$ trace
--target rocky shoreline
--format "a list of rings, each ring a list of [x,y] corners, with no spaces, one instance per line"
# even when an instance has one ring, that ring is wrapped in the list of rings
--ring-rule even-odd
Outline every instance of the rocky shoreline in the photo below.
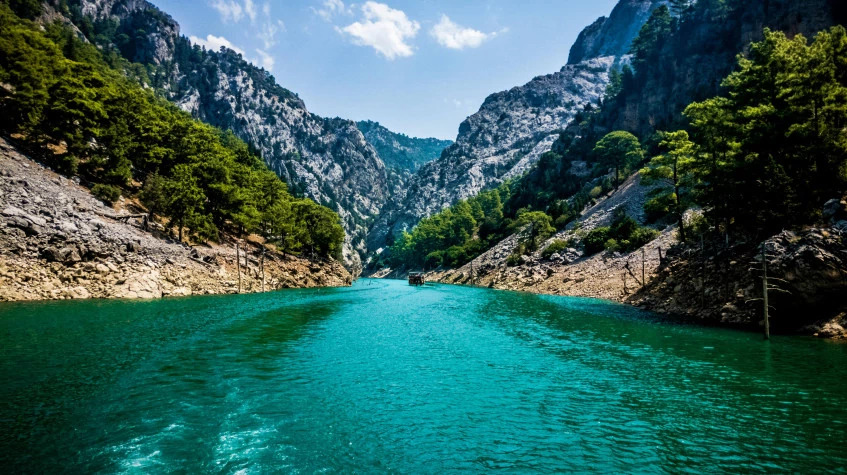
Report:
[[[760,274],[751,270],[759,257],[760,246],[751,244],[724,250],[679,245],[675,238],[676,226],[668,226],[656,239],[632,253],[602,252],[588,257],[575,247],[544,259],[541,250],[523,257],[518,265],[508,266],[506,260],[518,245],[518,235],[510,236],[461,268],[426,272],[427,281],[554,295],[597,298],[633,305],[683,321],[760,331],[762,312]],[[804,334],[836,339],[847,339],[847,262],[847,203],[834,199],[823,212],[829,226],[795,232],[785,231],[765,241],[770,276],[780,280],[780,290],[771,292],[771,328],[774,333]],[[638,175],[633,175],[617,190],[599,201],[582,215],[577,224],[551,238],[567,240],[576,237],[575,227],[584,232],[608,224],[616,209],[623,207],[630,216],[643,222],[643,207],[649,188],[641,185]],[[371,277],[403,278],[403,271],[382,270]]]
[[[238,293],[238,272],[234,242],[191,247],[142,230],[140,220],[127,218],[125,213],[106,206],[90,194],[86,188],[53,172],[22,154],[4,139],[0,138],[0,301],[102,298],[152,298],[206,294]],[[248,239],[241,243],[241,292],[258,292],[262,290],[261,264],[264,260],[265,290],[302,287],[345,286],[352,284],[352,275],[337,261],[318,262],[268,251],[263,258],[261,241]]]

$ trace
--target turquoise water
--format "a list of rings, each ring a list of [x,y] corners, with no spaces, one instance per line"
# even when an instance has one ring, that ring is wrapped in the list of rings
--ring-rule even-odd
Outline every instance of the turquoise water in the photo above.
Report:
[[[0,465],[5,471],[134,472],[383,472],[419,473],[508,471],[512,472],[591,471],[595,472],[844,471],[847,464],[847,345],[798,337],[777,337],[767,344],[756,334],[666,323],[635,309],[594,300],[553,297],[440,285],[411,288],[403,282],[362,280],[351,288],[283,291],[261,295],[201,297],[141,302],[97,301],[0,305]]]

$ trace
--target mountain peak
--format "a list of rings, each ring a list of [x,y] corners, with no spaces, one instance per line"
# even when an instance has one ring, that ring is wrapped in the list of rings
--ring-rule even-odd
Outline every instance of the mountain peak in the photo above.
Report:
[[[614,8],[608,17],[601,17],[583,30],[570,50],[568,64],[576,64],[589,59],[608,56],[621,56],[627,54],[632,41],[637,35],[641,27],[656,7],[667,4],[669,0],[621,0]]]

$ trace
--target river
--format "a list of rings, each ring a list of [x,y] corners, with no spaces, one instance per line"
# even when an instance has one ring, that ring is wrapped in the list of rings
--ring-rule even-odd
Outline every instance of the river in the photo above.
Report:
[[[349,288],[282,291],[255,295],[197,297],[151,301],[78,301],[0,304],[0,465],[8,471],[47,472],[296,472],[423,473],[507,471],[512,472],[587,471],[591,472],[818,471],[845,469],[847,458],[847,345],[808,338],[776,336],[768,343],[755,333],[675,324],[639,310],[607,302],[431,284],[416,289],[403,282],[364,279]]]

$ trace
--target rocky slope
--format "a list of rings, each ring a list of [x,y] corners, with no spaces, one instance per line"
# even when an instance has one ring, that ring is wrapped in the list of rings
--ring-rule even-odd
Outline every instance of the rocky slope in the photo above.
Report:
[[[542,257],[542,250],[554,240],[573,241],[578,244],[581,237],[597,227],[610,225],[616,210],[622,209],[642,225],[644,221],[643,205],[652,187],[641,185],[640,177],[636,174],[624,182],[618,189],[599,199],[597,203],[587,208],[579,218],[564,230],[551,237],[534,254],[522,257],[520,264],[513,266],[507,265],[507,259],[519,245],[519,234],[513,234],[461,268],[434,272],[428,275],[428,279],[446,283],[481,285],[499,289],[529,291],[539,293],[599,298],[622,302],[640,286],[641,272],[641,252],[625,253],[601,253],[586,257],[578,245],[546,258]],[[668,227],[654,240],[645,247],[645,273],[648,279],[659,271],[659,248],[666,252],[674,243],[674,227]]]
[[[558,72],[535,78],[525,85],[491,95],[484,102],[479,111],[466,119],[460,126],[456,142],[445,150],[440,158],[422,167],[410,181],[405,199],[396,201],[382,212],[368,235],[368,246],[371,253],[382,247],[395,235],[414,226],[419,220],[459,200],[473,195],[506,179],[520,175],[531,167],[544,152],[548,151],[558,135],[586,105],[597,103],[605,92],[610,70],[627,51],[632,40],[654,7],[663,4],[665,0],[624,0],[615,8],[608,22],[603,21],[601,26],[591,25],[580,37],[582,46],[572,56],[581,60],[565,66]]]
[[[392,200],[402,200],[406,193],[409,181],[413,175],[421,166],[438,158],[446,147],[452,145],[452,141],[433,138],[422,138],[410,137],[404,134],[393,132],[376,122],[372,121],[358,121],[357,126],[364,136],[367,142],[372,145],[385,165],[387,172],[389,187],[389,194]]]
[[[151,298],[200,294],[235,293],[239,287],[234,245],[188,247],[141,230],[138,223],[128,219],[117,219],[122,213],[106,206],[91,196],[88,190],[32,161],[0,137],[0,301],[90,298]],[[349,285],[353,277],[337,262],[315,262],[269,252],[265,258],[265,282],[267,290],[292,287],[338,286]],[[256,292],[262,289],[260,246],[247,241],[242,252],[242,291]]]
[[[202,51],[194,47],[180,33],[179,25],[170,17],[145,0],[74,0],[66,2],[72,7],[63,13],[58,1],[48,0],[55,8],[49,8],[44,19],[52,20],[62,13],[79,22],[86,17],[97,22],[111,21],[117,23],[113,43],[104,45],[101,34],[98,45],[115,48],[129,60],[153,66],[150,85],[162,91],[169,99],[198,119],[223,129],[229,129],[256,149],[272,169],[287,181],[292,189],[336,210],[341,217],[347,236],[344,248],[345,264],[356,269],[365,251],[365,235],[370,222],[389,198],[388,175],[383,162],[352,121],[324,118],[310,113],[302,100],[293,93],[279,86],[269,73],[249,63],[232,50]],[[136,34],[141,29],[145,35]]]

